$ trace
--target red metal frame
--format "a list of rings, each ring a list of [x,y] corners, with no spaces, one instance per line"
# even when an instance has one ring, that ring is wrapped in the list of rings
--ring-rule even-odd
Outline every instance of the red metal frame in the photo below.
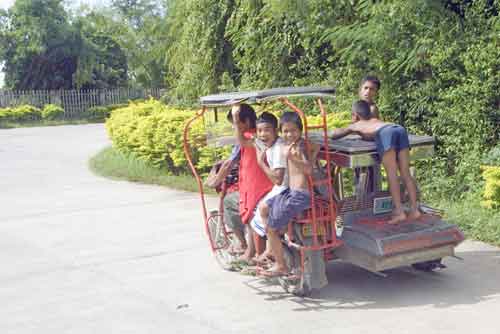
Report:
[[[225,193],[225,188],[221,194],[221,197],[219,209],[221,210],[218,215],[214,215],[208,214],[206,202],[204,189],[202,180],[196,169],[192,160],[192,157],[188,139],[189,131],[193,122],[194,122],[203,116],[207,109],[208,108],[204,107],[197,112],[195,116],[188,120],[185,126],[183,134],[183,146],[185,155],[191,170],[197,182],[199,190],[201,200],[202,204],[202,210],[205,227],[205,231],[209,239],[212,251],[214,252],[225,247],[216,247],[214,241],[210,232],[208,223],[209,219],[214,218],[217,216],[220,216],[225,236],[227,241],[228,232],[223,221],[222,200]]]
[[[327,201],[311,196],[311,209],[307,210],[303,218],[296,219],[295,222],[301,224],[311,224],[312,228],[313,246],[307,246],[299,245],[293,241],[293,226],[291,222],[288,229],[289,245],[299,250],[301,255],[301,270],[304,271],[304,259],[305,251],[315,251],[335,248],[342,245],[342,241],[337,238],[336,231],[336,227],[337,207],[334,201],[331,169],[332,165],[329,154],[322,155],[326,161],[327,183],[329,197]],[[209,219],[215,217],[208,214],[202,179],[198,173],[193,163],[188,138],[191,124],[203,116],[208,108],[204,107],[194,115],[185,125],[183,136],[184,142],[184,152],[191,170],[197,182],[202,203],[202,209],[206,232],[210,241],[211,247],[213,252],[224,247],[216,247],[214,241],[211,236],[208,223]],[[322,130],[323,138],[323,147],[328,147],[327,116],[321,99],[318,98],[317,103],[320,109],[322,120],[321,125],[308,126],[307,122],[307,118],[303,112],[286,98],[281,98],[280,101],[289,107],[300,116],[303,122],[303,128],[305,147],[308,152],[310,149],[309,130],[317,129]],[[225,189],[223,189],[220,198],[218,215],[223,223],[223,199],[225,195]],[[311,194],[314,194],[313,186],[319,184],[308,175],[308,187]],[[224,224],[222,224],[225,236],[227,241],[229,233]],[[321,224],[321,231],[318,224]],[[327,231],[331,234],[326,235]]]
[[[308,224],[312,224],[313,240],[313,246],[307,246],[300,245],[293,242],[293,230],[292,223],[289,224],[288,232],[289,240],[289,245],[299,250],[301,255],[301,270],[304,271],[304,251],[315,251],[335,248],[340,246],[344,243],[336,237],[336,229],[337,207],[334,201],[333,192],[330,155],[325,154],[327,177],[328,197],[327,201],[318,200],[315,195],[311,196],[311,209],[307,210],[304,218],[295,220],[296,223]],[[317,102],[320,109],[322,121],[320,125],[308,126],[307,122],[307,118],[303,112],[286,98],[280,100],[300,116],[303,122],[304,141],[306,150],[310,152],[309,130],[318,129],[322,130],[323,140],[323,147],[328,147],[328,137],[326,112],[323,105],[322,101],[319,97]],[[320,183],[314,181],[311,176],[308,176],[308,186],[310,194],[314,194],[313,186]],[[320,222],[324,228],[325,234],[320,243],[318,232],[318,225]],[[330,231],[330,235],[326,236],[327,231]]]

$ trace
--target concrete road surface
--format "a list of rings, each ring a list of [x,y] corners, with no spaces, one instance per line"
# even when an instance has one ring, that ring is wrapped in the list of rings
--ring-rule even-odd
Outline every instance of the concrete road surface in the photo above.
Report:
[[[385,333],[475,333],[500,333],[500,249],[469,240],[458,247],[458,255],[466,260],[445,259],[448,269],[435,273],[415,272],[408,268],[390,271],[389,277],[382,278],[348,264],[334,263],[328,265],[329,285],[311,298],[302,299],[283,293],[281,289],[256,278],[220,270],[210,253],[202,225],[197,194],[175,191],[160,187],[108,180],[94,175],[87,168],[88,158],[110,143],[101,124],[0,130],[0,333],[105,333],[303,333]]]

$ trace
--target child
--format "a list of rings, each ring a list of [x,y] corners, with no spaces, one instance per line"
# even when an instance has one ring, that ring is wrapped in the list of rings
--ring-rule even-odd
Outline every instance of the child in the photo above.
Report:
[[[282,139],[278,135],[278,121],[275,116],[267,112],[263,112],[257,120],[256,125],[257,130],[256,134],[257,162],[260,167],[274,185],[272,189],[262,198],[257,206],[258,207],[270,198],[278,194],[287,188],[286,166],[287,164],[284,154],[284,144]],[[265,231],[260,214],[257,211],[251,221],[251,225],[255,232],[261,237],[265,237]],[[271,252],[272,246],[268,244],[264,253],[257,257],[257,262],[265,262],[271,258]]]
[[[358,93],[360,99],[368,103],[370,107],[370,112],[373,118],[379,119],[379,111],[377,106],[374,100],[380,88],[380,81],[377,77],[373,76],[365,76],[361,81]]]
[[[208,177],[205,181],[205,185],[216,190],[218,193],[224,190],[223,205],[224,223],[231,229],[238,240],[241,248],[236,247],[231,249],[231,252],[237,254],[242,254],[247,247],[247,243],[244,234],[244,225],[242,224],[239,212],[239,195],[238,180],[240,156],[240,145],[235,145],[230,156],[225,160],[214,165]]]
[[[409,193],[411,210],[408,217],[411,219],[418,219],[421,215],[418,209],[416,190],[416,186],[409,170],[409,142],[407,133],[405,129],[398,125],[390,123],[386,123],[372,117],[370,111],[370,105],[366,102],[361,100],[354,103],[352,109],[352,124],[346,128],[334,130],[332,139],[337,139],[345,136],[351,133],[359,134],[364,140],[375,140],[378,153],[387,174],[390,192],[393,200],[393,209],[392,218],[388,223],[395,224],[407,219],[406,214],[402,208],[399,182],[397,176],[398,169]]]
[[[241,151],[239,175],[239,193],[240,197],[239,204],[239,211],[242,223],[246,225],[249,237],[247,241],[248,245],[244,254],[238,259],[250,264],[255,252],[255,245],[252,241],[254,236],[251,228],[247,226],[254,213],[255,208],[259,200],[272,189],[273,184],[259,166],[253,139],[256,130],[256,116],[253,108],[246,104],[240,105],[233,105],[231,112],[231,119],[234,125],[235,133],[240,145]]]
[[[310,207],[311,194],[309,193],[308,186],[307,175],[311,175],[313,168],[313,163],[319,147],[315,146],[312,153],[307,155],[311,158],[307,159],[301,138],[302,132],[302,123],[299,115],[293,112],[285,112],[280,119],[280,128],[286,145],[284,153],[287,160],[288,182],[289,187],[277,195],[267,200],[261,207],[262,216],[263,220],[275,259],[275,264],[269,269],[265,270],[260,273],[263,276],[272,277],[286,275],[288,271],[283,254],[283,250],[280,238],[280,231],[298,214]]]
[[[381,84],[379,79],[375,76],[366,75],[368,76],[363,77],[360,83],[358,93],[360,100],[367,102],[370,106],[370,111],[372,118],[379,119],[379,111],[377,106],[374,100],[378,93]],[[367,185],[367,191],[372,192],[376,191],[379,187],[378,181],[379,180],[375,181],[375,175],[380,175],[380,166],[378,165],[367,167],[359,167],[354,169],[355,179],[355,184],[358,185],[361,172],[366,171],[369,181]]]

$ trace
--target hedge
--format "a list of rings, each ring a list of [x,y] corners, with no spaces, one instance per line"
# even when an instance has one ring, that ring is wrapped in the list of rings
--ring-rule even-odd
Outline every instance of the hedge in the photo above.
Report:
[[[42,117],[42,113],[40,109],[33,106],[27,105],[23,105],[13,108],[0,108],[0,122],[17,122],[34,121],[39,121]]]
[[[132,103],[127,107],[114,110],[106,123],[106,128],[114,148],[123,153],[130,154],[159,168],[166,168],[170,173],[178,175],[189,171],[183,148],[183,131],[186,121],[195,115],[195,110],[183,110],[169,107],[156,100],[150,100],[142,103]],[[193,123],[189,143],[192,149],[193,161],[202,173],[208,171],[216,160],[229,153],[229,148],[215,148],[207,146],[203,121]]]
[[[106,127],[114,148],[123,153],[133,155],[159,168],[165,168],[173,174],[177,174],[189,172],[188,166],[183,150],[183,132],[186,122],[195,115],[195,110],[186,110],[170,107],[158,101],[150,100],[142,103],[132,103],[127,107],[115,110],[106,122]],[[216,148],[207,146],[204,124],[201,120],[194,123],[190,133],[190,144],[192,148],[193,162],[201,173],[207,172],[216,161],[228,155],[230,147]],[[333,115],[329,115],[328,122],[330,128],[344,126],[349,122],[350,113],[340,113]],[[311,125],[320,123],[320,116],[311,116],[307,118]],[[278,118],[280,113],[275,106],[271,105],[264,110],[273,112]]]
[[[41,112],[41,115],[43,119],[50,120],[62,119],[64,116],[64,109],[60,106],[53,104],[46,104]]]

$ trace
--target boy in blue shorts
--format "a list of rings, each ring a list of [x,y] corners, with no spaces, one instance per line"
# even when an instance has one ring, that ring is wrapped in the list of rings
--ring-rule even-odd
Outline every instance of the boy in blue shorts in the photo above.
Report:
[[[393,202],[393,207],[392,218],[388,223],[395,224],[408,219],[416,219],[420,218],[421,214],[418,208],[416,186],[414,181],[410,174],[409,167],[409,141],[407,132],[402,126],[390,123],[383,122],[378,119],[372,117],[370,110],[370,105],[365,101],[360,100],[354,103],[352,109],[352,124],[345,128],[334,130],[332,139],[337,139],[352,133],[358,134],[365,140],[375,141],[376,146],[379,157],[386,171],[389,185],[389,189]],[[398,169],[408,192],[410,199],[410,211],[407,217],[402,207],[399,181],[397,175]]]
[[[268,199],[264,204],[259,207],[262,218],[275,259],[275,264],[270,268],[261,272],[261,276],[272,277],[286,275],[288,271],[283,254],[283,250],[280,238],[281,232],[293,218],[306,209],[310,207],[311,195],[308,188],[307,176],[312,174],[313,166],[319,147],[314,145],[311,153],[306,153],[304,147],[302,139],[302,123],[299,115],[293,112],[285,112],[280,119],[280,125],[282,137],[285,142],[284,154],[287,162],[288,184],[288,188],[277,195]]]

